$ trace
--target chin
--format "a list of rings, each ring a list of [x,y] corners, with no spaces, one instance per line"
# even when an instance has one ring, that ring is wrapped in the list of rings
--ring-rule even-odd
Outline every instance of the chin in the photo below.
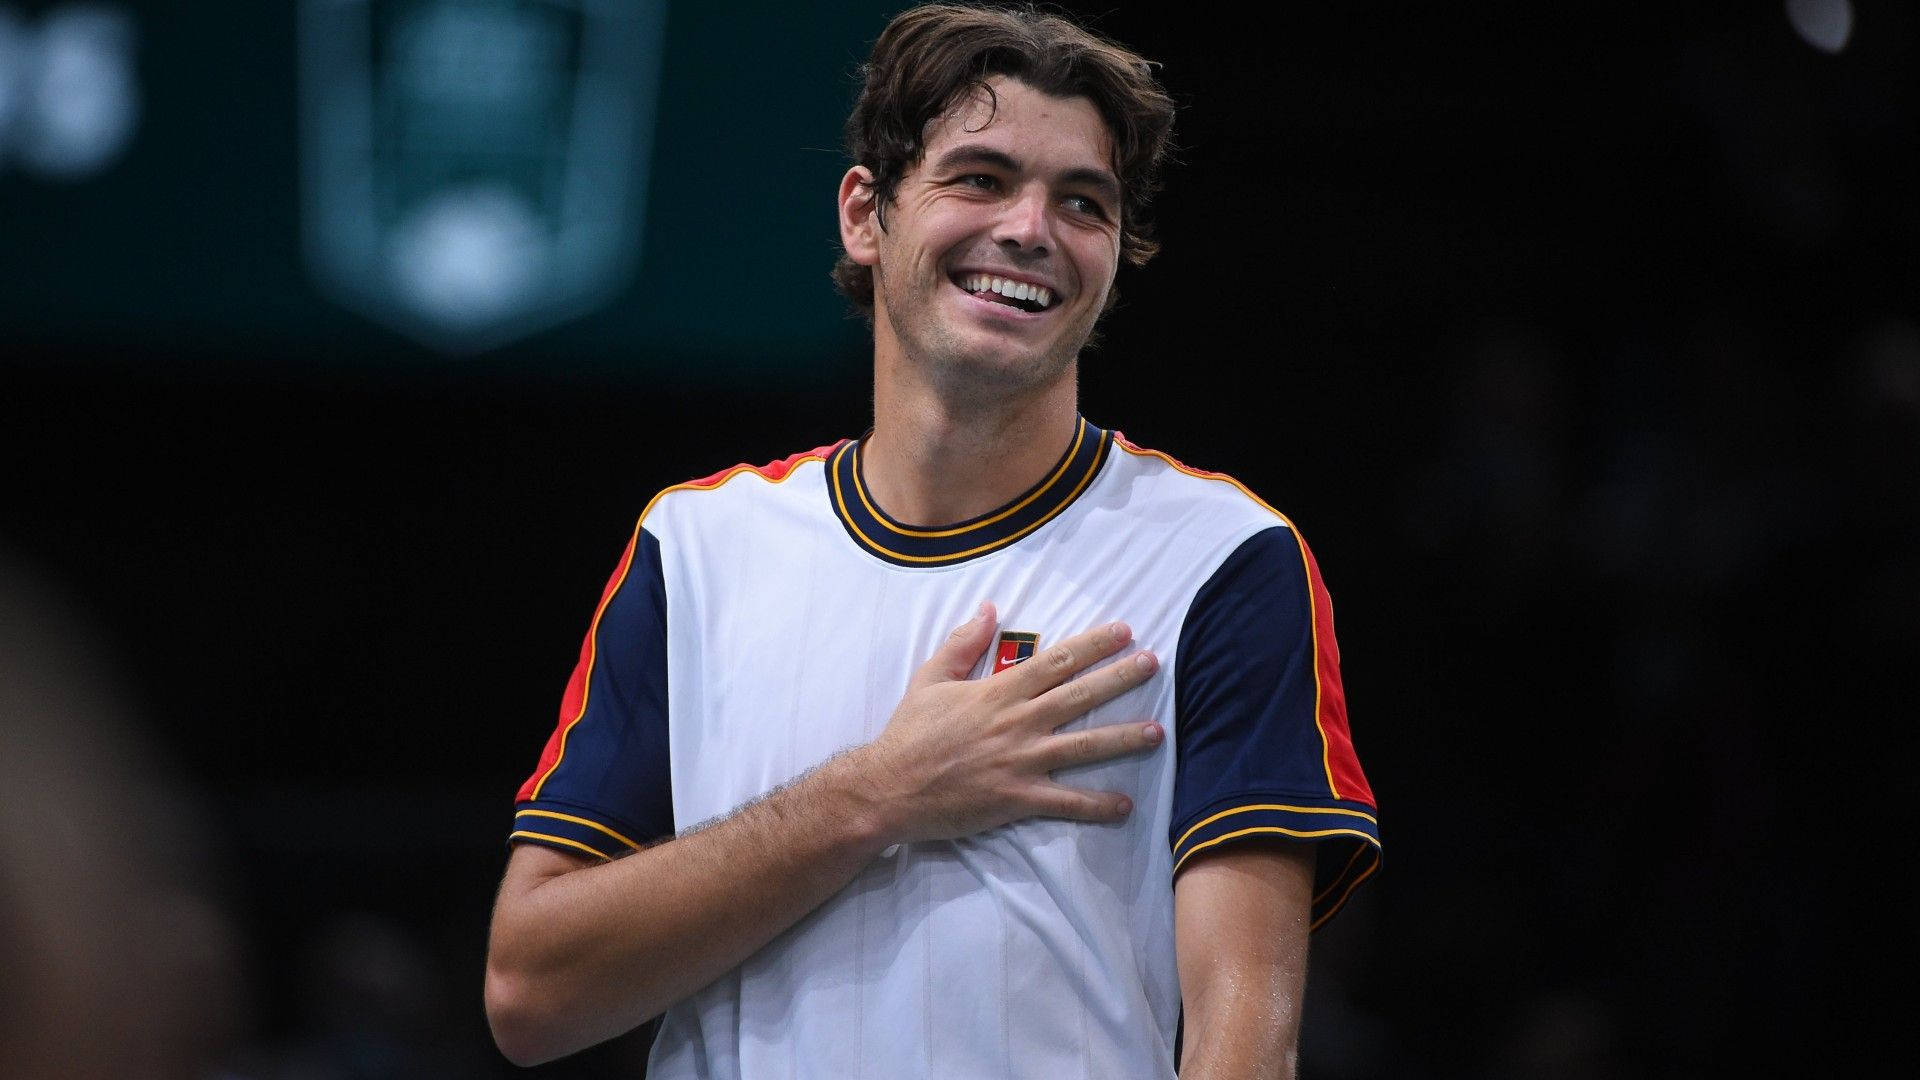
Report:
[[[1001,397],[1051,386],[1072,371],[1078,350],[1062,355],[1054,351],[1008,350],[1003,345],[999,348],[987,347],[948,353],[938,365],[950,385],[974,387]]]

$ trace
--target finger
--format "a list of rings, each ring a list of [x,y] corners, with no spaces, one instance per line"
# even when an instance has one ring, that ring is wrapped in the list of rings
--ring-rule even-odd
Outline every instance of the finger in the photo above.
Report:
[[[963,680],[969,676],[986,650],[998,620],[994,606],[989,602],[983,602],[972,618],[954,629],[915,675],[914,683]]]
[[[1132,640],[1131,629],[1123,622],[1116,622],[1075,635],[1036,653],[1027,660],[996,676],[1010,681],[1021,696],[1032,698],[1066,682],[1074,675],[1124,648]]]
[[[1048,730],[1060,727],[1144,683],[1157,670],[1158,662],[1154,654],[1142,651],[1049,690],[1035,698],[1031,705],[1034,719]]]
[[[1042,767],[1049,771],[1104,761],[1152,749],[1164,740],[1164,732],[1160,725],[1153,723],[1120,723],[1080,729],[1050,735],[1041,743],[1039,757]]]
[[[1114,823],[1124,820],[1132,811],[1132,800],[1118,792],[1091,791],[1067,786],[1050,781],[1041,781],[1034,787],[1031,799],[1034,815],[1082,821]]]

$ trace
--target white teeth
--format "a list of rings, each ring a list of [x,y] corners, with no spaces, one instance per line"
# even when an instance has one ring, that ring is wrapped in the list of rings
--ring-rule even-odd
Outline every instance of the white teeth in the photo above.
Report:
[[[968,292],[992,292],[1017,300],[1034,302],[1043,309],[1052,306],[1052,291],[1042,286],[1019,282],[984,274],[970,274],[961,279],[961,286]]]

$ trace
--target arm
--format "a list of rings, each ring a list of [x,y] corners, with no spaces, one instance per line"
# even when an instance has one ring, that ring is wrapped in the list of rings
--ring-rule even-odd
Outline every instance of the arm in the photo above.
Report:
[[[1314,847],[1302,843],[1241,844],[1200,858],[1182,872],[1175,884],[1176,953],[1184,1008],[1182,1080],[1290,1080],[1294,1077],[1308,954],[1309,912],[1314,873]]]
[[[975,681],[967,677],[993,637],[993,610],[986,605],[916,673],[899,707],[876,742],[835,757],[791,784],[707,827],[603,864],[524,844],[515,851],[496,902],[487,965],[486,1006],[496,1040],[507,1057],[524,1065],[563,1056],[631,1029],[730,970],[844,887],[874,856],[889,844],[964,836],[1035,814],[1107,823],[1123,819],[1132,807],[1124,795],[1067,788],[1048,779],[1049,771],[1147,749],[1163,737],[1158,725],[1135,722],[1054,735],[1055,729],[1144,681],[1156,667],[1149,653],[1067,682],[1068,678],[1126,647],[1131,634],[1121,623],[1080,634],[1001,674]]]
[[[1279,526],[1254,534],[1226,559],[1196,596],[1182,630],[1176,669],[1176,804],[1169,835],[1174,857],[1176,954],[1185,1009],[1184,1078],[1294,1077],[1309,929],[1330,917],[1379,864],[1374,799],[1351,746],[1329,598],[1309,550],[1291,527]]]
[[[737,964],[843,887],[888,843],[879,808],[858,781],[856,761],[848,754],[712,826],[603,864],[533,844],[516,845],[496,901],[485,982],[486,1007],[497,1044],[509,1058],[522,1065],[551,1060],[630,1030]]]

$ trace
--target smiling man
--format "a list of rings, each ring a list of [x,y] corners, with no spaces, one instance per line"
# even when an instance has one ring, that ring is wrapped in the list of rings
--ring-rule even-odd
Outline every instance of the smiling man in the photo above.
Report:
[[[556,1058],[662,1016],[647,1075],[654,1078],[1043,1077],[1281,1077],[1293,1075],[1309,937],[1379,865],[1375,804],[1349,737],[1329,600],[1312,556],[1287,520],[1227,476],[1188,469],[1078,415],[1077,360],[1111,301],[1120,261],[1143,265],[1156,250],[1143,216],[1169,139],[1174,108],[1144,60],[1065,21],[1032,10],[929,5],[901,14],[876,42],[847,131],[853,162],[837,192],[843,255],[834,279],[873,322],[875,418],[867,436],[667,489],[647,506],[594,615],[555,730],[518,799],[509,866],[496,903],[485,996],[497,1042],[517,1062]]]

